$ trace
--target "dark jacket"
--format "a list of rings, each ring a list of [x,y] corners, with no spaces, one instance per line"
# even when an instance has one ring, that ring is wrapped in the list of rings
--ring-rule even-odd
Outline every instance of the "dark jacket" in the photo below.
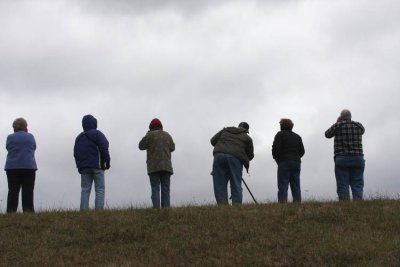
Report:
[[[302,139],[299,135],[295,133],[290,130],[282,130],[276,134],[273,144],[272,149],[272,156],[278,163],[282,161],[290,160],[301,161],[301,157],[305,154],[304,146],[302,140]]]
[[[35,157],[36,143],[33,135],[29,133],[22,131],[18,131],[14,133],[9,135],[8,135],[6,143],[6,148],[8,152],[5,166],[5,170],[24,169],[37,170],[37,166],[36,164]]]
[[[109,143],[105,136],[101,131],[97,130],[97,120],[91,115],[85,115],[82,120],[82,124],[84,131],[78,135],[75,141],[74,154],[76,165],[79,170],[86,168],[104,169],[110,165]]]
[[[139,150],[147,150],[147,161],[146,159],[148,175],[149,174],[157,172],[164,171],[168,172],[172,174],[173,172],[172,164],[171,159],[171,154],[175,149],[175,145],[173,140],[169,133],[160,129],[148,131],[139,143]]]
[[[220,153],[226,153],[232,155],[241,161],[247,170],[249,169],[249,163],[254,157],[254,151],[253,142],[251,138],[247,133],[246,129],[239,127],[226,127],[220,131],[211,138],[211,143],[214,147],[213,154]]]

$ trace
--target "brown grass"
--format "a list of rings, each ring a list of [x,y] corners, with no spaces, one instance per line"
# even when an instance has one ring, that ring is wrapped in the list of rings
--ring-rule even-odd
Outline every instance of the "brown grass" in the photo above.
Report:
[[[7,266],[400,266],[400,202],[393,200],[376,200],[359,202],[330,202],[326,203],[314,202],[299,204],[275,204],[232,206],[217,207],[213,206],[175,208],[164,210],[143,209],[111,210],[99,212],[46,212],[34,214],[0,215],[0,266]]]

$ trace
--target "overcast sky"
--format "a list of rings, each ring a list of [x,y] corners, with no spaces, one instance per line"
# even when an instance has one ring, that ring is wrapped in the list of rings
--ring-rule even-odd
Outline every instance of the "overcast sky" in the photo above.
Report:
[[[301,182],[304,199],[336,200],[333,154],[333,140],[324,138],[324,133],[334,122],[343,108],[351,109],[354,120],[362,122],[366,129],[363,139],[366,163],[365,178],[365,193],[367,197],[380,196],[398,197],[400,188],[398,151],[399,147],[400,51],[400,2],[396,0],[278,1],[189,1],[183,0],[121,1],[0,1],[0,139],[3,143],[0,158],[4,165],[7,153],[5,146],[6,136],[12,132],[11,124],[16,117],[27,118],[29,131],[35,136],[37,143],[36,157],[38,168],[35,191],[36,210],[59,209],[79,209],[80,177],[75,167],[73,148],[75,137],[82,131],[81,120],[84,114],[93,114],[98,120],[98,129],[104,133],[110,142],[111,168],[106,174],[106,205],[110,208],[151,205],[149,180],[146,171],[145,152],[138,150],[138,143],[145,134],[151,119],[158,117],[174,139],[177,148],[172,157],[175,174],[171,178],[171,201],[174,206],[215,203],[211,173],[213,155],[209,139],[225,126],[235,126],[242,121],[248,121],[255,148],[255,159],[251,162],[250,173],[244,177],[258,201],[277,201],[276,165],[271,156],[271,146],[282,117],[294,120],[294,131],[302,136],[306,151],[302,165]],[[0,181],[0,212],[5,212],[8,191],[6,175],[4,171]],[[248,192],[244,189],[244,202],[252,202]]]

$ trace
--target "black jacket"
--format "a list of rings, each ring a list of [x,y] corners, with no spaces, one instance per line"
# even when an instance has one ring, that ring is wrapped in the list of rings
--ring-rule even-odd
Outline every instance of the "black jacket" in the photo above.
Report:
[[[276,134],[273,144],[272,149],[272,155],[274,159],[278,162],[289,160],[293,160],[300,161],[301,157],[305,154],[305,152],[303,144],[302,139],[299,135],[295,133],[290,130],[282,130]]]

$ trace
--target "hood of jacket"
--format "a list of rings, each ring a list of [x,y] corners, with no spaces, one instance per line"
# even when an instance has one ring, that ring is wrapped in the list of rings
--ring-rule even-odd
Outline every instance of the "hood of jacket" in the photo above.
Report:
[[[246,133],[247,135],[247,130],[243,128],[239,127],[226,127],[225,130],[226,131],[232,134],[239,134]]]
[[[82,125],[83,129],[85,132],[89,130],[96,129],[97,129],[97,120],[94,116],[90,115],[85,115],[82,120]]]

